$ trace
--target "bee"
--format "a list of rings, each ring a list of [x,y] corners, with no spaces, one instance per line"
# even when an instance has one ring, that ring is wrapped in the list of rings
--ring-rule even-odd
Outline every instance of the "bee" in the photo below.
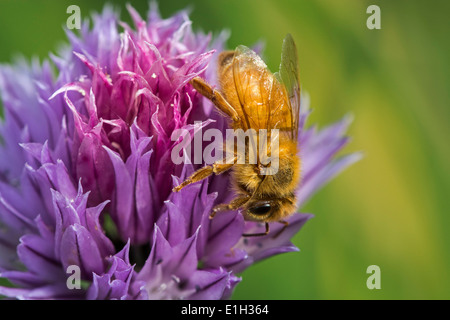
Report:
[[[240,210],[246,221],[265,222],[265,232],[248,234],[242,236],[263,236],[269,234],[269,222],[277,222],[285,224],[280,233],[289,225],[285,219],[296,211],[296,201],[295,190],[300,182],[300,174],[301,160],[298,154],[298,134],[300,103],[300,89],[296,47],[292,37],[289,33],[283,41],[280,67],[278,72],[272,74],[262,59],[254,51],[240,44],[234,51],[223,51],[218,58],[218,74],[219,90],[215,89],[201,78],[197,77],[190,81],[195,90],[211,101],[221,114],[228,118],[232,129],[266,129],[269,136],[273,129],[278,129],[278,171],[272,175],[264,175],[260,173],[266,165],[261,162],[259,156],[256,164],[244,163],[215,163],[201,168],[172,190],[176,193],[188,185],[204,179],[213,174],[218,175],[231,169],[232,185],[236,195],[230,203],[217,205],[213,208],[210,219],[219,211]]]

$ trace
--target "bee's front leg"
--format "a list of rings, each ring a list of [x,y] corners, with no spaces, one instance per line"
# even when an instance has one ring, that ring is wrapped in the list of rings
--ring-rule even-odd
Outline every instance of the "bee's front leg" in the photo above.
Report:
[[[228,204],[220,204],[214,207],[209,217],[211,219],[213,219],[217,212],[224,211],[229,211],[236,210],[246,203],[251,197],[250,195],[243,195],[245,196],[238,197],[234,199]]]
[[[269,234],[269,223],[267,222],[265,222],[265,232],[260,233],[256,233],[250,234],[246,233],[242,234],[242,236],[247,237],[252,237],[265,236]]]
[[[284,220],[282,220],[278,221],[278,222],[284,225],[280,230],[281,231],[278,231],[276,235],[273,236],[274,239],[278,237],[289,225],[289,222]]]

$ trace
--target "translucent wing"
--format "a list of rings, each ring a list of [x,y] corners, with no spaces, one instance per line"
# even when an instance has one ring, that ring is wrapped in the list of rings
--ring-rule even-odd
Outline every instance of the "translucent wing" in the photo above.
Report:
[[[262,59],[252,50],[244,46],[238,46],[235,51],[232,66],[233,77],[237,98],[237,102],[235,108],[241,117],[243,129],[277,129],[290,132],[292,131],[291,126],[293,122],[287,91],[274,74],[271,73]]]
[[[267,122],[268,103],[267,105],[272,88],[273,77],[272,76],[263,60],[253,51],[246,47],[241,45],[236,48],[232,64],[233,77],[240,110],[237,112],[241,113],[241,118],[243,123],[247,129],[251,128],[256,129],[267,127],[266,120]]]
[[[288,33],[283,42],[282,49],[281,61],[279,69],[279,77],[287,92],[290,105],[291,117],[291,133],[293,139],[297,140],[298,136],[299,115],[300,109],[300,91],[297,50],[293,39],[291,35]]]

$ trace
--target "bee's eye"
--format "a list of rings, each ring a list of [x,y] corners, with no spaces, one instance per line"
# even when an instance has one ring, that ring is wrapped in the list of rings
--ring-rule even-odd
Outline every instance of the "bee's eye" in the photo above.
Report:
[[[271,210],[271,206],[269,203],[265,203],[251,208],[249,209],[250,213],[254,214],[255,215],[265,215]]]

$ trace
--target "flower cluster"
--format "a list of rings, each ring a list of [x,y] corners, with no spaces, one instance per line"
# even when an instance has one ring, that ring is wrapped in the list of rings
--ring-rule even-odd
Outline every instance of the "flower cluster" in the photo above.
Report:
[[[298,250],[289,240],[312,215],[296,213],[289,219],[289,227],[278,237],[242,238],[242,234],[262,226],[246,222],[238,211],[220,213],[211,221],[209,215],[213,206],[230,200],[229,176],[223,174],[189,186],[176,194],[170,190],[197,168],[191,164],[174,165],[170,159],[171,150],[178,142],[171,139],[173,130],[185,129],[192,134],[201,127],[227,128],[224,119],[215,112],[213,106],[188,84],[197,75],[215,84],[215,54],[223,50],[226,34],[222,33],[212,40],[210,35],[193,32],[186,11],[163,20],[154,5],[144,21],[132,7],[128,7],[135,27],[119,23],[117,14],[109,6],[93,18],[93,27],[86,21],[77,34],[67,31],[70,44],[57,55],[50,55],[50,61],[0,66],[0,92],[4,109],[4,119],[0,125],[0,275],[13,285],[0,287],[0,295],[22,299],[221,299],[230,297],[236,284],[242,280],[236,275],[255,262],[279,253]],[[301,206],[318,188],[360,157],[356,153],[334,160],[335,155],[348,141],[344,134],[349,121],[345,119],[325,129],[305,128],[308,101],[304,100],[301,113],[299,140],[303,166],[303,179],[297,195]],[[67,286],[70,266],[78,267],[83,285],[80,290]],[[56,76],[51,72],[54,65],[58,71]],[[202,121],[201,126],[194,126],[194,121]]]

